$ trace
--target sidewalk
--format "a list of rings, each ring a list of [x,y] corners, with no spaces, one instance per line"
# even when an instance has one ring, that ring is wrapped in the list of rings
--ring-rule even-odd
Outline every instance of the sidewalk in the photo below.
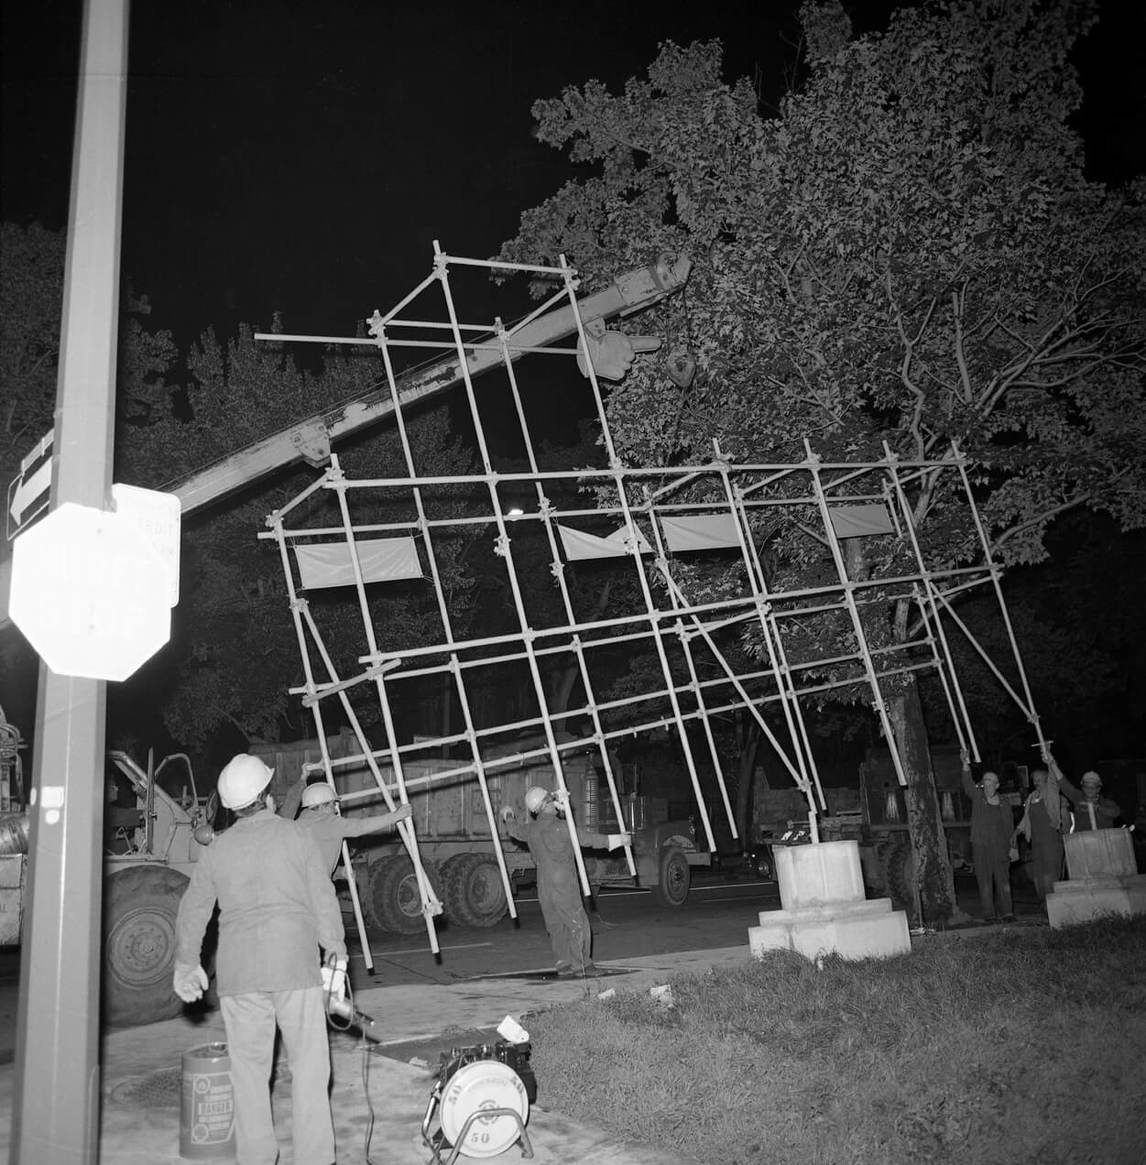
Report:
[[[352,1033],[331,1033],[334,1111],[339,1165],[359,1165],[366,1161],[365,1140],[373,1107],[370,1160],[387,1165],[426,1165],[432,1158],[419,1133],[439,1067],[438,1055],[419,1048],[413,1064],[382,1054],[386,1047],[406,1056],[410,1045],[433,1045],[443,1050],[482,1042],[475,1030],[493,1028],[509,1014],[529,1025],[528,1013],[556,1004],[594,996],[603,990],[644,991],[672,975],[743,963],[752,957],[747,946],[620,960],[603,965],[604,976],[587,980],[549,980],[530,977],[489,977],[447,986],[408,985],[364,990],[355,995],[357,1009],[374,1018],[383,1042],[365,1045]],[[217,1012],[198,1024],[182,1017],[145,1027],[107,1032],[102,1041],[102,1106],[99,1165],[180,1165],[181,1055],[188,1050],[226,1038]],[[547,1109],[545,1079],[538,1079],[538,1103],[531,1108],[527,1126],[536,1165],[693,1165],[658,1149],[635,1144]],[[291,1165],[289,1081],[276,1080],[273,1098],[282,1154],[279,1165]],[[10,1144],[14,1067],[0,1065],[0,1148]],[[495,1158],[509,1163],[523,1159],[520,1145]],[[40,1159],[49,1160],[51,1140],[45,1140]]]
[[[367,1161],[365,1141],[373,1113],[369,1160],[380,1165],[427,1165],[432,1156],[419,1135],[439,1066],[439,1052],[497,1039],[489,1032],[509,1014],[529,1028],[529,1014],[557,1004],[590,998],[611,988],[619,993],[645,991],[674,975],[741,965],[752,957],[746,945],[615,960],[601,964],[602,977],[583,980],[540,979],[533,974],[482,977],[451,985],[406,985],[360,990],[354,997],[358,1010],[374,1019],[379,1041],[365,1043],[354,1033],[331,1032],[334,1113],[339,1165],[362,1165]],[[213,1011],[200,1023],[182,1017],[149,1026],[108,1032],[102,1039],[100,1165],[183,1165],[187,1159],[179,1156],[183,1052],[226,1039],[219,1013]],[[698,1165],[659,1149],[636,1144],[547,1109],[545,1079],[538,1078],[538,1102],[531,1107],[527,1127],[536,1165]],[[291,1165],[289,1080],[276,1079],[273,1097],[283,1165]],[[0,1154],[10,1145],[14,1066],[0,1065]],[[973,940],[1003,928],[972,925],[938,933],[912,934],[912,943]],[[523,1159],[520,1144],[489,1160],[515,1162]],[[1015,926],[1046,925],[1045,919],[1025,910]],[[51,1141],[46,1139],[37,1156],[22,1165],[51,1160]]]

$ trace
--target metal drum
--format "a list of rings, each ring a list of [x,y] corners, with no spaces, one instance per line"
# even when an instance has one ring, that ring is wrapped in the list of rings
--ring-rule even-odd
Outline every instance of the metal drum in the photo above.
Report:
[[[234,1160],[234,1096],[229,1057],[226,1043],[213,1043],[185,1051],[182,1057],[182,1101],[180,1135],[180,1156],[188,1160]]]

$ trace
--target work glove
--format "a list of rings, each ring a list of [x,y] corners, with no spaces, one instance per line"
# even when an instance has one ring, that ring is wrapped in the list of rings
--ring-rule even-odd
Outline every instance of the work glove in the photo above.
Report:
[[[507,822],[516,817],[516,810],[511,806],[505,806],[500,811],[500,817],[503,822]]]
[[[323,991],[331,998],[341,1000],[346,997],[347,967],[347,958],[333,953],[327,955],[326,963],[321,969]]]
[[[568,811],[569,807],[569,797],[568,793],[562,790],[557,790],[550,794],[551,799],[557,807],[563,811]]]
[[[201,999],[208,984],[208,976],[201,965],[186,965],[176,964],[173,979],[173,990],[185,1002],[190,1003]]]
[[[408,804],[403,804],[398,806],[394,813],[394,818],[396,822],[409,819],[412,815],[412,807]]]

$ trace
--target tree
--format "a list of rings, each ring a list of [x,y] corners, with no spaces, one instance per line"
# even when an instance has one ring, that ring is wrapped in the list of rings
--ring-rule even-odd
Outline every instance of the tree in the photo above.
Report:
[[[288,692],[304,680],[278,552],[256,537],[268,513],[288,501],[313,480],[315,470],[300,467],[238,493],[184,529],[181,601],[176,611],[173,653],[179,661],[163,678],[162,715],[173,738],[197,747],[228,722],[246,738],[275,739],[310,727],[295,718],[297,702]],[[209,330],[187,358],[191,378],[184,393],[154,404],[147,424],[126,434],[121,455],[128,480],[160,488],[204,469],[226,455],[335,404],[366,393],[379,379],[378,360],[327,352],[320,370],[305,370],[277,344],[256,341],[247,326],[225,344]],[[366,649],[356,597],[339,589],[310,596],[332,656],[344,678],[359,669],[356,660]],[[408,425],[419,473],[457,473],[466,456],[450,433],[444,410],[422,413]],[[339,453],[348,476],[387,476],[404,476],[406,466],[393,428],[370,434]],[[388,589],[383,598],[387,641],[396,646],[415,638],[429,612],[433,597],[423,583]],[[463,596],[468,587],[459,555],[447,548],[438,556],[445,583]],[[329,525],[341,525],[335,499],[324,493],[314,505]],[[377,717],[377,709],[367,700],[360,708],[368,723]],[[141,680],[153,687],[163,669],[158,665]],[[371,514],[371,520],[386,521],[385,507]]]
[[[1080,506],[1106,512],[1127,529],[1146,522],[1146,413],[1143,389],[1143,184],[1116,191],[1084,178],[1082,147],[1069,122],[1081,99],[1068,52],[1093,21],[1093,4],[1071,0],[963,0],[893,13],[886,33],[853,40],[839,4],[803,5],[808,77],[772,120],[763,119],[748,80],[724,84],[719,44],[663,45],[645,80],[630,80],[618,96],[595,81],[534,105],[538,137],[595,169],[526,214],[502,257],[536,263],[566,253],[590,284],[652,252],[690,253],[695,262],[688,292],[658,309],[669,358],[687,349],[698,371],[687,389],[670,382],[663,364],[645,363],[611,394],[608,405],[613,438],[626,461],[647,464],[706,458],[713,436],[735,460],[799,460],[805,434],[827,458],[878,458],[884,441],[903,455],[944,457],[956,440],[977,464],[975,485],[997,552],[1008,563],[1035,563],[1046,555],[1044,535],[1054,516]],[[895,693],[891,714],[910,773],[908,804],[926,917],[937,922],[953,913],[954,901],[918,692],[910,680]],[[946,562],[968,558],[974,534],[934,475],[917,493],[916,518]],[[820,569],[824,550],[791,526],[770,541],[781,584]],[[900,602],[880,624],[904,637],[909,610]],[[853,573],[869,571],[868,551],[852,539]]]
[[[25,227],[9,222],[0,223],[0,432],[0,476],[6,484],[13,477],[30,446],[51,428],[55,401],[65,249],[63,236],[35,224]]]

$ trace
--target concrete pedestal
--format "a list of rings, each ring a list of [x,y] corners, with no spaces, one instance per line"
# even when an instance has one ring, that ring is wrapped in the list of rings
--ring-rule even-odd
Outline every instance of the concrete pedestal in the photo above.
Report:
[[[1110,914],[1128,917],[1146,914],[1146,875],[1138,875],[1131,835],[1127,830],[1105,829],[1066,835],[1063,840],[1070,880],[1056,882],[1046,901],[1049,922],[1053,929],[1088,922]]]
[[[893,910],[890,898],[866,900],[857,841],[839,841],[778,848],[773,852],[783,909],[760,913],[760,925],[749,928],[749,946],[755,956],[777,949],[793,949],[813,961],[826,954],[837,954],[848,959],[887,957],[910,952],[909,929],[905,912]]]

